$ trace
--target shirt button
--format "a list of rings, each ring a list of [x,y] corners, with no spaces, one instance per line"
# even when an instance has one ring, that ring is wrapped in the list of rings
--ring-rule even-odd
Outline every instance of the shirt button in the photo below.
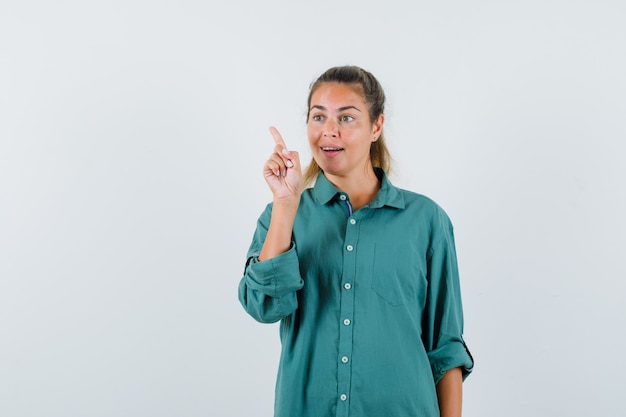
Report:
[[[342,402],[343,401],[346,401],[348,397],[347,396],[346,394],[341,394],[340,398]]]
[[[349,223],[350,221],[350,225],[351,223],[352,225],[356,224],[356,220],[354,219],[350,219]]]
[[[346,356],[345,356],[341,358],[341,360],[343,363],[347,363],[349,360],[350,359]]]
[[[344,287],[346,290],[350,290],[351,289],[351,285],[350,283],[346,283],[345,282]]]
[[[345,319],[343,323],[347,326],[351,324],[351,321],[349,319]]]
[[[347,245],[346,249],[349,251],[352,251],[354,249],[352,245]]]
[[[345,195],[341,194],[340,197],[341,200],[344,201],[345,201],[347,197]]]

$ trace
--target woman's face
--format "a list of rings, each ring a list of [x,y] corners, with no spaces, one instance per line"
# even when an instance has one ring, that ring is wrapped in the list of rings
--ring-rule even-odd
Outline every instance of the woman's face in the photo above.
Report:
[[[368,106],[359,90],[360,86],[338,83],[324,83],[315,90],[311,97],[308,122],[308,137],[313,157],[322,170],[328,175],[345,177],[354,176],[361,176],[371,174],[372,167],[370,157],[370,144],[380,136],[384,119],[382,114],[374,124],[370,119]]]

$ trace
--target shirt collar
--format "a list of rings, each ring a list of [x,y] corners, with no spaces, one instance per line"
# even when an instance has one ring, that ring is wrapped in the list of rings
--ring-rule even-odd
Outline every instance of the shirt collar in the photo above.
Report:
[[[373,201],[367,206],[371,208],[378,208],[386,206],[402,209],[405,207],[404,199],[398,188],[393,186],[384,170],[380,168],[374,168],[375,172],[381,183],[381,187]],[[316,199],[322,204],[326,204],[335,198],[339,194],[339,190],[328,180],[322,172],[320,172],[313,188],[313,193]]]

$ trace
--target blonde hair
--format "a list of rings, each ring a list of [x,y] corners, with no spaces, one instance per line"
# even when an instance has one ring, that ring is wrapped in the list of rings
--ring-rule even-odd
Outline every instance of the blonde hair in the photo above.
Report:
[[[384,112],[385,99],[385,95],[382,87],[376,78],[370,73],[357,66],[341,66],[328,69],[311,84],[306,108],[310,110],[312,94],[323,84],[333,82],[358,86],[369,109],[370,120],[374,123]],[[371,143],[370,152],[370,158],[373,166],[381,168],[387,172],[391,169],[392,159],[386,144],[384,132],[382,130],[379,139]],[[305,170],[303,176],[305,186],[311,186],[321,171],[321,169],[313,158]],[[307,123],[309,118],[309,112],[307,109]]]

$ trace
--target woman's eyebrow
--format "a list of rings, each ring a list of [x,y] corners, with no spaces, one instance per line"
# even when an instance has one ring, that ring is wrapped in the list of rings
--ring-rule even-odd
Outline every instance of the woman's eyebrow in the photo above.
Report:
[[[361,112],[361,110],[354,106],[350,105],[348,106],[341,107],[337,110],[340,111],[345,111],[351,109],[353,109],[357,111]]]
[[[350,105],[346,106],[345,106],[338,108],[339,113],[340,112],[345,111],[351,109],[361,112],[361,110],[354,106]],[[317,109],[323,111],[327,111],[326,107],[325,107],[321,105],[314,105],[312,106],[311,106],[310,110]]]

